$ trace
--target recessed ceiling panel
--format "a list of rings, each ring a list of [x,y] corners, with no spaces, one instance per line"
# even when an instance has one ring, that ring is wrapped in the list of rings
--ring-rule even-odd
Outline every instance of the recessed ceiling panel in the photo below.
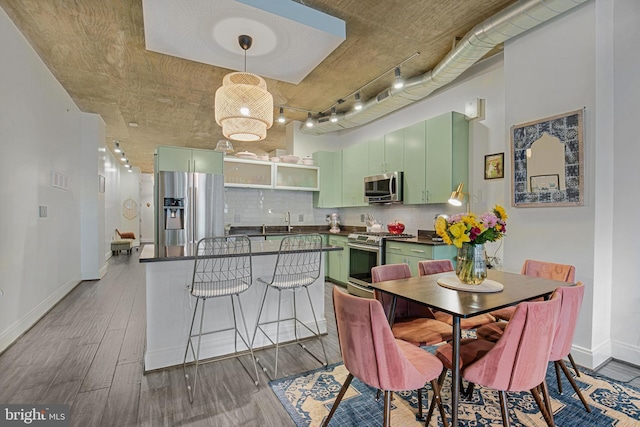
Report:
[[[145,43],[148,50],[238,71],[245,70],[245,55],[238,42],[238,36],[245,34],[253,37],[253,44],[246,54],[246,71],[265,77],[295,84],[299,83],[346,38],[345,22],[341,20],[290,0],[198,0],[180,1],[170,0],[143,0]]]

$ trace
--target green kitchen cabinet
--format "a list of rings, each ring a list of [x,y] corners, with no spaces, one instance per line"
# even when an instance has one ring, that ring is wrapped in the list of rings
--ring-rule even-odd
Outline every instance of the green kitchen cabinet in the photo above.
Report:
[[[339,246],[343,247],[343,251],[331,251],[327,252],[328,268],[328,275],[329,279],[337,283],[346,284],[348,282],[349,254],[347,246],[348,237],[344,236],[330,235],[327,243],[332,246]]]
[[[342,207],[367,206],[364,196],[364,177],[368,175],[368,143],[360,143],[348,147],[342,150]]]
[[[455,267],[458,248],[452,245],[428,245],[417,243],[402,242],[386,240],[385,255],[385,264],[408,263],[413,277],[419,275],[418,266],[418,261],[433,259],[450,259]]]
[[[314,193],[314,206],[318,208],[333,208],[342,206],[342,151],[331,152],[325,151],[321,151],[313,154],[314,163],[320,168],[320,190]]]
[[[158,171],[196,172],[216,174],[223,174],[223,154],[212,150],[191,149],[187,148],[175,147],[157,146],[157,159]]]
[[[374,138],[368,141],[368,161],[369,175],[375,175],[389,172],[400,171],[404,170],[403,132],[403,128],[379,137]]]
[[[456,112],[451,112],[427,120],[404,129],[404,201],[407,204],[446,203],[451,193],[460,182],[468,184],[468,123],[464,115]]]

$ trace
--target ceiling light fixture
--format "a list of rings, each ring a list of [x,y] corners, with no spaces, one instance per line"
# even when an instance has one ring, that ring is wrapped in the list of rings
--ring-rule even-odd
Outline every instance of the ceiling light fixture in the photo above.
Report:
[[[138,123],[134,121],[130,122],[127,124],[131,127],[138,127]]]
[[[231,142],[227,140],[219,140],[216,146],[214,151],[221,152],[226,153],[224,154],[229,154],[233,153],[234,149],[234,148]]]
[[[217,89],[215,96],[215,120],[222,128],[223,135],[227,138],[240,141],[258,141],[266,138],[267,130],[273,125],[273,97],[267,90],[266,82],[260,77],[254,74],[246,72],[246,58],[247,50],[252,46],[252,38],[247,35],[240,35],[238,39],[239,45],[244,51],[244,71],[227,74],[223,79],[223,85]]]
[[[123,152],[122,151],[120,160],[124,162],[127,160],[125,156],[125,153]]]
[[[400,67],[396,67],[395,70],[395,79],[393,87],[396,89],[401,89],[404,85],[404,81],[402,78],[401,72],[400,71]]]
[[[305,123],[307,127],[313,127],[314,123],[313,124],[313,120],[311,116],[311,112],[308,112],[308,116],[307,119]]]
[[[330,120],[332,123],[336,123],[338,120],[336,109],[336,107],[332,107],[331,112]]]
[[[284,109],[285,108],[281,107],[279,109],[279,114],[278,119],[277,119],[279,123],[285,123],[286,120],[284,114]]]
[[[115,140],[114,139],[115,148],[115,150],[114,148],[115,153],[121,153],[122,149],[121,151],[119,144],[119,141]]]
[[[361,100],[361,96],[359,90],[357,93],[356,91],[355,98],[354,109],[358,111],[363,109],[363,104]]]

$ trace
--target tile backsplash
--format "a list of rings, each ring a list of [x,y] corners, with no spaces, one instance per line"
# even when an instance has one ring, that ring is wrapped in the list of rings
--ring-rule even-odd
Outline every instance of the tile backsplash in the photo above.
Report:
[[[369,213],[385,226],[387,223],[397,219],[405,224],[407,233],[416,234],[418,229],[427,230],[433,230],[433,221],[436,215],[442,213],[451,214],[462,212],[463,208],[456,208],[447,204],[421,205],[380,205],[350,208],[320,209],[313,207],[313,193],[305,191],[293,191],[225,188],[225,222],[233,226],[284,225],[286,213],[290,211],[291,225],[327,225],[326,216],[333,212],[338,212],[341,219],[341,224],[352,226],[365,226],[364,216]]]

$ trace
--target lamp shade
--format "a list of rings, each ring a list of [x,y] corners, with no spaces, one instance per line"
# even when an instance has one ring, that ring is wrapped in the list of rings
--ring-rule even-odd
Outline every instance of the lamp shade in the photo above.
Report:
[[[457,190],[453,191],[448,201],[449,204],[456,206],[461,206],[464,199],[463,186],[465,185],[461,182],[456,189]]]
[[[217,89],[215,97],[215,120],[222,128],[223,135],[227,138],[239,141],[256,141],[263,140],[267,134],[267,129],[273,125],[273,97],[267,90],[266,82],[260,77],[254,74],[245,72],[235,72],[226,75],[223,79],[223,85]]]

